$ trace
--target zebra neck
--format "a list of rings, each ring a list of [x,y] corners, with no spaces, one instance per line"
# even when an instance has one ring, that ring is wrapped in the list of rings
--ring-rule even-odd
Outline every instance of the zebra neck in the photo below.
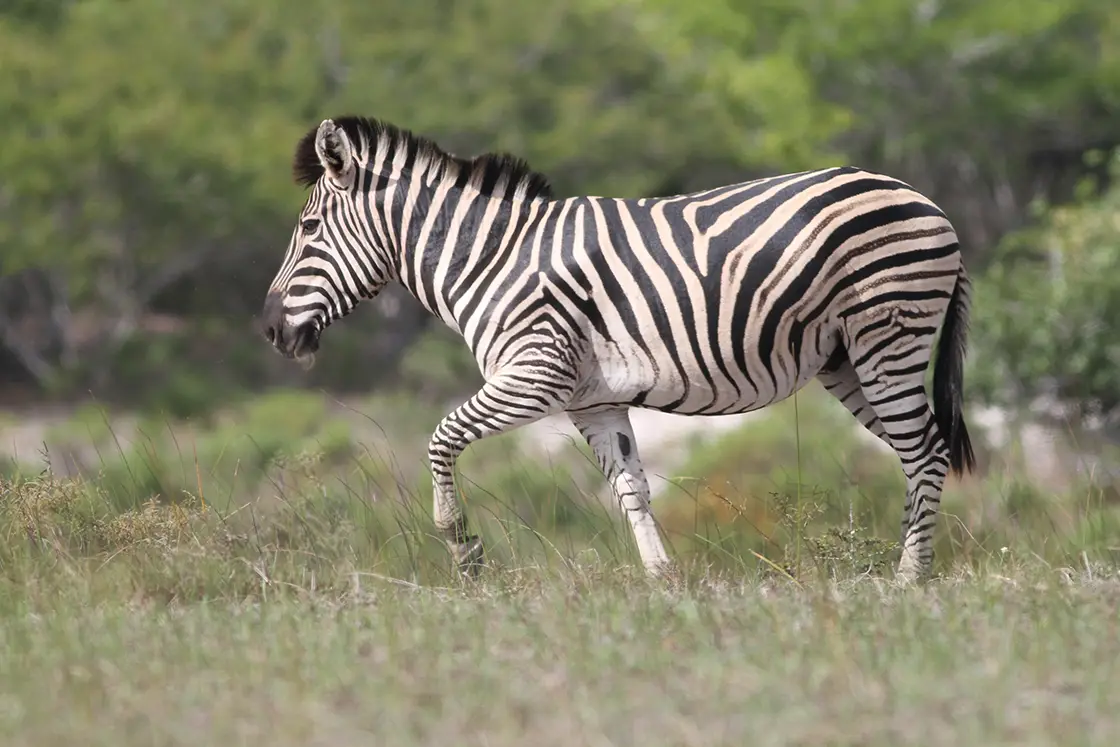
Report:
[[[526,250],[525,235],[541,214],[545,201],[514,201],[480,194],[476,189],[436,187],[412,201],[414,207],[400,216],[401,235],[405,236],[398,258],[399,280],[425,308],[457,331],[461,331],[460,318],[475,307],[487,284],[483,281],[493,272],[520,264],[519,254]]]

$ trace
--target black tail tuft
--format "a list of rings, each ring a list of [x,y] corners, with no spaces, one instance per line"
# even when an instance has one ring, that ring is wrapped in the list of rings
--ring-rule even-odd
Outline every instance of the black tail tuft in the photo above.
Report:
[[[963,415],[963,363],[967,346],[970,293],[970,282],[962,264],[944,321],[935,361],[932,386],[934,406],[934,417],[940,432],[948,445],[950,469],[959,475],[975,468],[975,457]]]

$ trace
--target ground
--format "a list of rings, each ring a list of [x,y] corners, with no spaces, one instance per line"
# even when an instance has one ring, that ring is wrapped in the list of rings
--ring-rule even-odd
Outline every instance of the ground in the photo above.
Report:
[[[736,435],[732,429],[754,416],[710,420],[635,412],[635,426],[655,492],[669,475],[703,473],[720,490],[666,491],[658,498],[683,575],[667,584],[643,577],[624,519],[577,502],[580,484],[599,491],[604,480],[572,472],[558,478],[545,458],[524,462],[499,442],[466,459],[468,505],[493,562],[476,584],[455,580],[445,548],[431,526],[430,499],[354,449],[380,438],[404,461],[421,462],[428,430],[443,408],[421,412],[415,403],[367,402],[362,412],[336,412],[316,397],[281,394],[201,430],[142,441],[123,419],[94,443],[98,416],[32,433],[34,421],[17,418],[0,426],[29,446],[42,435],[90,451],[87,474],[71,479],[33,469],[0,484],[0,745],[381,745],[643,745],[1067,746],[1120,744],[1120,700],[1115,664],[1120,658],[1120,514],[1114,491],[1041,489],[1002,462],[968,485],[957,485],[941,528],[937,576],[925,586],[896,587],[881,544],[895,533],[900,478],[893,458],[845,442],[833,423],[802,399],[796,440],[788,408]],[[527,442],[552,455],[574,434],[561,418],[523,430]],[[798,518],[819,496],[785,480],[797,468],[796,483],[831,488],[830,512],[811,521]],[[687,442],[720,434],[698,451]],[[343,413],[355,430],[334,429]],[[700,508],[717,517],[701,527]],[[307,445],[324,451],[305,461]]]
[[[474,588],[419,588],[358,576],[341,596],[278,588],[249,602],[226,600],[170,606],[142,602],[26,599],[10,610],[0,634],[0,727],[10,747],[238,744],[307,745],[556,745],[863,745],[981,746],[1112,745],[1120,743],[1120,698],[1114,664],[1120,657],[1120,579],[1074,570],[1007,567],[904,590],[871,578],[799,588],[787,582],[696,579],[683,588],[667,589],[605,567],[575,568],[562,573],[523,571],[484,580]]]

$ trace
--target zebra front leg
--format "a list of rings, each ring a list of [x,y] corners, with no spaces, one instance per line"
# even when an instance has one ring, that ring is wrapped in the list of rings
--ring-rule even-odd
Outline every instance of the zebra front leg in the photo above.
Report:
[[[647,479],[638,454],[637,445],[627,409],[619,408],[590,413],[569,413],[570,420],[589,444],[619,503],[630,522],[641,560],[647,572],[653,576],[666,575],[673,567],[661,539],[650,505],[650,493]]]
[[[475,578],[483,563],[484,550],[481,539],[471,533],[460,502],[456,496],[453,473],[457,458],[470,444],[487,437],[503,433],[562,410],[566,395],[570,396],[570,388],[552,381],[540,381],[538,376],[511,374],[489,380],[473,397],[449,414],[437,425],[429,443],[428,456],[433,478],[433,512],[435,527],[443,534],[459,573]]]

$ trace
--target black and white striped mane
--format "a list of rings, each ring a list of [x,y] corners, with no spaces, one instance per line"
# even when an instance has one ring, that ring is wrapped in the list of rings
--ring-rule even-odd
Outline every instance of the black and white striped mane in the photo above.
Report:
[[[360,153],[364,144],[371,145],[367,159],[372,160],[375,154],[389,150],[394,154],[403,148],[407,154],[404,172],[409,173],[415,164],[424,162],[426,170],[436,169],[436,176],[454,178],[462,186],[470,185],[486,196],[511,199],[520,192],[521,199],[549,199],[553,197],[552,187],[547,177],[535,171],[521,158],[502,152],[486,153],[470,158],[463,158],[447,152],[432,140],[387,122],[360,116],[347,115],[333,119],[334,123],[344,131]],[[317,182],[324,172],[315,150],[316,124],[298,141],[293,158],[292,175],[297,184],[307,187]],[[504,188],[498,189],[504,180]]]

